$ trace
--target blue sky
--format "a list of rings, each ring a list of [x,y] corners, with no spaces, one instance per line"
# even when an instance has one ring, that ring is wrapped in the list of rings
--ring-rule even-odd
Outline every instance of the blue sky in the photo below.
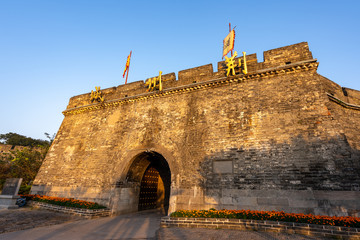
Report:
[[[235,50],[239,52],[244,51],[248,54],[257,53],[259,62],[263,60],[262,52],[268,50],[305,41],[309,43],[310,50],[320,63],[318,73],[345,87],[360,90],[360,82],[356,71],[359,67],[359,49],[360,1],[354,0],[334,1],[330,0],[276,1],[210,1],[174,1],[56,0],[0,0],[0,78],[2,91],[0,105],[1,110],[0,133],[14,132],[31,137],[45,139],[44,132],[56,133],[63,119],[62,111],[66,108],[70,97],[89,92],[99,85],[102,89],[120,85],[124,83],[122,75],[127,55],[133,50],[129,76],[129,82],[141,80],[158,75],[160,69],[164,74],[212,63],[216,71],[216,62],[221,61],[222,41],[227,34],[229,21],[236,30]]]

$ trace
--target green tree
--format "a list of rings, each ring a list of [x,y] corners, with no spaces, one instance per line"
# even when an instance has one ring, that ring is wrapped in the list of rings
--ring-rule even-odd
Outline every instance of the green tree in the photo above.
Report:
[[[20,193],[28,193],[39,169],[44,159],[48,149],[48,145],[35,148],[24,148],[21,150],[10,151],[10,154],[2,155],[0,162],[0,182],[1,190],[7,178],[23,178]]]
[[[0,134],[0,139],[6,144],[20,146],[24,146],[24,148],[0,154],[0,189],[2,189],[5,182],[7,178],[23,178],[22,184],[19,193],[28,193],[39,169],[44,159],[49,148],[50,144],[54,137],[51,138],[49,134],[45,134],[49,139],[49,141],[33,139],[14,133],[9,133],[5,134]]]
[[[35,139],[28,137],[15,133],[10,132],[6,134],[0,134],[0,140],[2,143],[10,145],[23,146],[33,147],[38,146],[49,146],[50,144],[50,142],[46,140],[36,139]]]
[[[44,135],[47,136],[45,137],[49,139],[49,141],[50,145],[51,145],[56,135],[56,133],[54,133],[51,137],[49,133],[45,132]]]

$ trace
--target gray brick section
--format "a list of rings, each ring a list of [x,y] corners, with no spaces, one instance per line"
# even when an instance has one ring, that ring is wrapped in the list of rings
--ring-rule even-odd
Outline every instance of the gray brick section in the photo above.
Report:
[[[163,217],[161,220],[161,228],[174,227],[205,228],[222,229],[249,230],[255,231],[276,232],[280,232],[292,234],[298,234],[338,239],[360,239],[360,229],[358,228],[339,227],[335,226],[320,225],[297,223],[292,223],[273,221],[252,220],[240,219],[202,218],[181,218]]]

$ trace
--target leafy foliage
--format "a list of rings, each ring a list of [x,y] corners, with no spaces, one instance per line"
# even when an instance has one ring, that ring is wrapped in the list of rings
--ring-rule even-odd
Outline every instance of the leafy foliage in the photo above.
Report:
[[[29,193],[32,183],[45,157],[51,143],[52,139],[49,134],[45,134],[49,139],[49,141],[43,140],[34,139],[10,132],[6,134],[0,134],[0,139],[6,144],[16,146],[23,146],[19,148],[16,148],[0,155],[0,189],[2,189],[5,182],[7,178],[23,178],[22,184],[18,194]]]
[[[10,151],[10,154],[0,156],[0,184],[1,190],[7,178],[23,178],[23,180],[19,193],[25,193],[30,191],[30,186],[36,175],[45,157],[48,147],[39,147],[35,149],[28,148],[24,148],[21,150]]]
[[[342,226],[360,228],[360,218],[354,217],[342,217],[318,216],[310,214],[302,214],[290,213],[271,211],[263,211],[241,210],[219,210],[211,209],[209,210],[179,210],[174,212],[169,215],[172,217],[180,217],[203,218],[223,218],[242,219],[265,220],[303,223],[323,225]]]
[[[49,197],[51,196],[30,195],[21,195],[22,197],[26,197],[27,200],[31,200],[41,202],[43,202],[60,206],[72,207],[76,208],[95,209],[103,209],[107,207],[98,204],[98,203],[79,200],[71,198]]]
[[[50,145],[51,145],[53,141],[56,136],[56,133],[54,133],[51,137],[49,133],[45,132],[44,135],[47,136],[45,137],[49,139],[49,141]]]
[[[15,133],[10,132],[6,134],[0,134],[0,139],[2,143],[10,145],[22,146],[35,147],[40,145],[41,146],[49,146],[50,144],[50,142],[46,140],[35,139],[28,137]],[[51,139],[49,134],[45,133],[46,137],[47,137]]]

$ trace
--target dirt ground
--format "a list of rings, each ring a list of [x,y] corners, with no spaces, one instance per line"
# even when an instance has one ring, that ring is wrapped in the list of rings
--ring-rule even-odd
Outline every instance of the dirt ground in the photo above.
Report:
[[[23,208],[7,210],[8,209],[0,209],[0,233],[10,232],[44,226],[48,226],[82,219],[81,217],[60,213],[28,207],[23,207]]]

